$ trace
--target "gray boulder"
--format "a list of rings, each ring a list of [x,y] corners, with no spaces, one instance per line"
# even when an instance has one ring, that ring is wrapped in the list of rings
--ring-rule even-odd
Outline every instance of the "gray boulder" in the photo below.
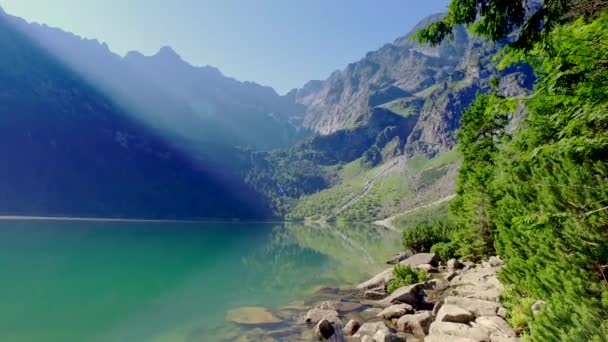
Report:
[[[404,303],[416,306],[419,300],[419,296],[420,292],[424,287],[424,283],[415,284],[402,287],[396,290],[390,295],[384,299],[378,302],[381,306],[386,307],[390,306],[394,304]]]
[[[490,331],[491,336],[500,337],[513,338],[516,336],[515,332],[511,326],[503,319],[499,317],[495,316],[481,316],[483,317],[478,317],[475,321],[478,325]]]
[[[308,311],[305,316],[305,323],[316,324],[322,320],[326,320],[332,323],[340,322],[339,316],[337,311],[333,310],[328,310],[317,308],[315,308]]]
[[[397,328],[401,331],[414,334],[414,335],[421,336],[428,334],[430,325],[433,321],[434,317],[430,311],[423,311],[418,313],[409,315],[405,315],[400,318],[397,322]]]
[[[532,305],[531,309],[533,317],[536,317],[538,314],[547,303],[545,301],[539,300]]]
[[[414,312],[414,308],[408,304],[396,304],[386,308],[378,314],[378,317],[388,320],[396,319],[401,317],[407,314],[410,314]]]
[[[407,250],[407,251],[400,253],[392,257],[385,263],[390,264],[394,265],[410,257],[415,254],[410,250]]]
[[[382,330],[378,331],[374,334],[373,339],[376,342],[406,342],[406,340],[405,339],[401,337],[391,333],[390,331],[385,330]]]
[[[455,259],[451,259],[447,261],[447,268],[448,272],[453,272],[465,266],[462,264],[459,260]]]
[[[484,316],[496,316],[501,306],[499,303],[495,302],[472,298],[457,297],[453,296],[449,296],[444,299],[444,304],[450,304],[461,308],[471,312],[477,317]]]
[[[424,342],[478,342],[475,340],[470,338],[454,336],[446,335],[429,335],[425,337]]]
[[[372,289],[364,291],[363,296],[364,298],[372,300],[380,300],[386,297],[387,297],[387,292],[383,289],[378,288],[376,289]]]
[[[419,265],[428,264],[435,266],[437,266],[439,260],[437,256],[433,253],[418,253],[398,263],[406,266],[415,267]]]
[[[477,342],[485,342],[490,341],[490,333],[485,329],[481,327],[475,326],[470,326],[466,324],[449,322],[443,322],[437,321],[430,324],[429,335],[441,335],[455,337],[467,338]],[[445,341],[452,341],[452,339],[448,339],[450,340]]]
[[[499,257],[497,256],[493,256],[489,258],[488,262],[492,267],[496,267],[500,266],[504,264],[503,260]]]
[[[379,331],[385,331],[390,332],[390,330],[386,325],[385,323],[380,321],[381,322],[371,322],[363,324],[359,329],[356,334],[353,335],[354,338],[362,339],[365,335],[371,338]]]
[[[343,329],[343,333],[348,336],[352,336],[353,335],[360,329],[361,325],[362,324],[358,321],[353,319],[351,319],[346,325]]]
[[[393,266],[379,273],[370,279],[358,285],[356,289],[363,291],[375,288],[385,288],[388,283],[394,278],[393,271]]]
[[[444,304],[440,309],[437,314],[436,321],[445,322],[464,323],[472,322],[475,318],[474,314],[469,311],[454,305],[448,304]]]

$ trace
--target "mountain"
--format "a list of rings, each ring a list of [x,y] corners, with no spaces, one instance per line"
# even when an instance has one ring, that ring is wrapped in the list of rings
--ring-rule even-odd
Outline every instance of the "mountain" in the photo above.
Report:
[[[186,62],[171,47],[163,47],[156,54],[149,56],[133,51],[122,57],[112,52],[105,43],[83,38],[62,30],[28,22],[16,17],[5,15],[6,20],[40,46],[99,89],[123,108],[162,133],[178,138],[190,148],[197,149],[209,145],[248,146],[257,149],[269,149],[288,146],[307,134],[300,126],[298,121],[304,110],[303,106],[293,101],[293,93],[281,97],[271,88],[251,82],[241,82],[225,76],[216,68],[209,66],[193,66]],[[213,153],[213,148],[204,151]]]
[[[260,197],[239,178],[209,162],[175,147],[171,140],[137,116],[118,105],[85,76],[75,72],[60,59],[13,25],[15,19],[0,12],[0,44],[2,51],[0,62],[0,153],[2,160],[0,171],[0,215],[37,215],[174,219],[213,217],[218,218],[260,218],[271,214]],[[89,47],[100,48],[97,44],[89,43]]]
[[[462,112],[475,98],[477,93],[490,91],[492,77],[498,76],[500,81],[498,91],[504,95],[515,96],[528,93],[534,81],[533,71],[526,65],[518,65],[499,71],[493,57],[505,43],[494,44],[470,35],[462,26],[456,29],[453,40],[435,47],[423,46],[411,40],[411,36],[420,28],[441,18],[440,13],[424,19],[408,34],[372,52],[322,81],[311,81],[296,91],[296,102],[307,107],[301,124],[319,134],[289,149],[269,155],[258,173],[265,176],[266,183],[260,187],[254,174],[248,177],[254,186],[273,199],[280,198],[291,205],[286,210],[288,216],[295,219],[316,217],[345,219],[354,221],[379,219],[423,205],[447,198],[455,192],[455,180],[460,163],[459,155],[454,149]],[[293,182],[295,178],[302,185],[297,188]],[[305,175],[298,170],[307,170]]]

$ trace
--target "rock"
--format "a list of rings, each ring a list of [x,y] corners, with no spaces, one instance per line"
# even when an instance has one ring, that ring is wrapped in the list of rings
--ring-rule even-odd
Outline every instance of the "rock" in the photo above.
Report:
[[[386,263],[389,264],[396,264],[410,257],[415,254],[410,250],[407,250],[407,251],[400,253],[390,258]]]
[[[316,286],[312,291],[313,294],[337,294],[340,290],[340,289],[336,287],[322,286]]]
[[[360,313],[361,318],[364,320],[370,320],[378,317],[376,316],[384,309],[378,308],[377,308],[371,307],[373,308],[369,308]]]
[[[415,284],[402,287],[396,290],[390,295],[384,299],[378,302],[380,305],[386,307],[390,306],[393,304],[404,303],[409,304],[414,306],[418,303],[419,299],[419,294],[420,290],[424,288],[424,283]]]
[[[368,290],[374,288],[380,288],[384,289],[389,282],[391,280],[394,278],[393,271],[393,266],[381,272],[375,276],[365,282],[358,285],[356,289],[363,291]]]
[[[326,320],[332,323],[340,322],[338,312],[334,310],[326,310],[318,308],[315,308],[308,311],[305,316],[305,323],[316,324],[322,320]]]
[[[397,304],[388,307],[381,311],[377,316],[387,320],[395,319],[414,312],[414,308],[408,304]]]
[[[428,334],[430,325],[433,321],[433,314],[429,311],[422,311],[416,314],[406,315],[402,316],[397,322],[397,328],[401,331],[411,333],[418,336],[423,336]]]
[[[447,335],[429,335],[425,337],[424,342],[477,342],[476,340],[464,337],[453,336]]]
[[[439,311],[443,305],[444,304],[443,300],[438,300],[434,305],[432,312],[433,316],[437,316],[437,315]]]
[[[373,338],[373,337],[366,335],[361,338],[361,342],[375,342]]]
[[[473,321],[476,317],[469,311],[454,305],[448,304],[444,304],[441,308],[437,314],[436,321],[446,322],[463,323],[467,323]]]
[[[319,308],[325,310],[335,310],[341,312],[349,312],[354,311],[360,308],[361,308],[362,304],[356,302],[338,301],[326,301],[321,303],[318,307]]]
[[[497,312],[497,315],[502,318],[505,319],[506,319],[508,312],[506,308],[502,307],[500,307]]]
[[[346,325],[343,329],[343,333],[348,336],[352,336],[353,335],[360,329],[361,325],[362,324],[358,321],[353,319],[351,319]]]
[[[436,321],[431,324],[429,331],[430,335],[442,335],[453,336],[471,339],[472,341],[485,342],[489,341],[490,337],[489,332],[481,327],[475,327],[460,323],[444,322]],[[452,341],[452,339],[449,339],[445,341]]]
[[[497,315],[498,310],[501,306],[499,303],[495,302],[472,298],[457,297],[453,296],[449,296],[445,298],[444,303],[453,305],[469,311],[475,315],[475,317],[486,316],[493,316]]]
[[[369,289],[371,290],[367,290],[363,293],[363,297],[367,299],[374,300],[380,300],[386,297],[387,297],[387,295],[386,291],[377,289]]]
[[[354,338],[362,339],[365,336],[372,337],[379,331],[385,331],[390,332],[390,330],[386,325],[384,322],[376,322],[372,323],[366,323],[362,325],[359,329],[356,334],[353,335]]]
[[[320,321],[316,325],[315,329],[315,333],[320,337],[325,339],[329,339],[335,332],[335,331],[333,326],[328,320],[324,319]]]
[[[453,280],[457,275],[458,277],[458,273],[454,271],[450,272],[448,272],[445,277],[444,279],[449,282],[449,281]]]
[[[455,259],[451,259],[447,261],[447,268],[448,272],[453,272],[461,268],[465,265],[460,262],[459,260]]]
[[[418,253],[400,262],[399,263],[406,266],[415,267],[419,265],[425,264],[429,264],[434,266],[438,265],[438,261],[439,261],[438,257],[433,253]]]
[[[428,273],[436,273],[438,272],[437,268],[429,264],[420,264],[415,267],[416,269],[424,271]]]
[[[493,335],[491,335],[490,338],[490,342],[521,342],[521,340],[519,338],[515,337],[508,337]]]
[[[248,325],[252,325],[271,324],[283,322],[271,312],[267,309],[262,307],[243,307],[238,309],[229,310],[226,315],[226,319],[231,322],[239,324]]]
[[[504,263],[500,257],[496,256],[491,256],[488,261],[491,266],[493,267],[497,267],[503,265]]]
[[[406,340],[401,337],[391,333],[390,331],[386,330],[381,330],[379,331],[378,331],[374,334],[373,339],[376,342],[405,342]]]
[[[512,338],[516,336],[515,332],[507,322],[503,319],[499,317],[495,316],[481,316],[483,317],[478,317],[475,321],[478,325],[485,328],[490,331],[490,335],[494,335],[497,337],[505,337]]]
[[[547,303],[545,301],[539,300],[532,305],[531,309],[533,317],[536,317],[538,314]]]

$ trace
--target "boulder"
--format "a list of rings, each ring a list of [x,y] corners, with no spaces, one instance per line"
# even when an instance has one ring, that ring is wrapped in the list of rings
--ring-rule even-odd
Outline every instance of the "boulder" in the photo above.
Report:
[[[419,265],[425,264],[429,264],[437,267],[439,259],[434,253],[418,253],[400,262],[399,263],[406,266],[415,267]]]
[[[356,289],[363,291],[375,288],[380,288],[384,289],[389,282],[394,278],[393,271],[393,267],[391,267],[379,273],[370,279],[358,285]]]
[[[364,336],[372,337],[379,331],[385,331],[390,332],[390,330],[386,325],[384,322],[375,322],[371,323],[366,323],[362,325],[359,329],[356,334],[353,335],[354,338],[363,339]]]
[[[381,311],[377,316],[387,320],[397,319],[407,314],[413,313],[414,309],[411,305],[407,304],[397,304],[388,307]]]
[[[334,310],[328,310],[317,308],[315,308],[308,311],[305,316],[305,323],[316,324],[322,320],[326,320],[332,323],[340,322],[338,312]]]
[[[496,256],[493,256],[489,258],[488,263],[493,267],[497,267],[503,265],[504,263],[500,257]]]
[[[450,281],[452,281],[457,275],[458,277],[458,273],[454,271],[451,271],[446,274],[444,279],[449,282]]]
[[[465,266],[462,264],[459,260],[455,259],[451,259],[447,261],[447,268],[448,272],[453,272]]]
[[[401,331],[414,334],[414,335],[421,336],[428,334],[430,325],[433,321],[434,317],[430,311],[424,311],[414,314],[406,315],[402,316],[397,322],[397,328]]]
[[[491,335],[512,338],[516,336],[515,332],[507,322],[503,319],[499,317],[495,316],[481,316],[483,317],[478,317],[475,321],[478,325],[489,330]]]
[[[365,321],[375,319],[373,318],[377,318],[377,315],[384,309],[372,307],[365,310],[360,313],[361,319]]]
[[[277,317],[271,312],[267,309],[262,307],[243,307],[238,309],[229,310],[226,315],[226,319],[231,322],[239,324],[248,325],[275,324],[283,321]]]
[[[447,335],[429,335],[425,337],[424,342],[477,342],[476,340],[464,337],[453,336]]]
[[[328,320],[324,319],[320,321],[319,321],[315,327],[315,334],[319,337],[323,338],[324,339],[329,339],[335,333],[334,326]]]
[[[424,283],[415,284],[402,287],[396,290],[390,295],[384,299],[378,302],[381,306],[386,307],[390,306],[394,304],[403,303],[409,304],[414,306],[418,303],[420,290],[424,288]]]
[[[379,300],[384,298],[387,297],[387,292],[383,289],[372,289],[364,291],[363,296],[364,298],[372,300]]]
[[[326,310],[335,310],[339,312],[349,312],[357,310],[362,307],[362,304],[361,304],[357,302],[337,301],[323,301],[318,307],[318,308]]]
[[[482,342],[486,342],[490,340],[490,332],[481,327],[475,326],[470,326],[466,324],[449,322],[444,322],[436,321],[431,324],[429,332],[430,335],[443,335],[452,336],[471,339],[473,341]],[[452,339],[449,339],[445,341],[452,341]]]
[[[497,315],[502,318],[505,319],[506,319],[508,312],[506,308],[502,307],[500,307],[497,312]]]
[[[498,311],[501,306],[499,303],[495,302],[472,298],[457,297],[453,296],[449,296],[444,299],[444,304],[450,304],[461,308],[471,312],[477,317],[484,316],[496,316]]]
[[[405,339],[401,337],[391,333],[390,331],[385,330],[382,330],[378,331],[374,334],[373,339],[376,342],[403,342],[407,341]]]
[[[416,269],[424,271],[428,273],[436,273],[438,272],[437,268],[429,264],[420,264],[415,267]]]
[[[348,336],[352,336],[353,335],[358,331],[361,326],[361,323],[357,320],[351,319],[345,326],[343,329],[343,333]]]
[[[400,253],[392,257],[385,263],[390,264],[394,265],[410,257],[415,254],[410,250],[407,250],[407,251]]]
[[[373,337],[366,335],[361,338],[361,342],[375,342],[373,338]]]
[[[546,304],[546,302],[541,300],[539,300],[532,305],[531,309],[533,317],[536,317],[538,314]]]
[[[436,321],[446,322],[463,323],[467,323],[473,321],[476,317],[469,311],[454,305],[448,304],[444,304],[440,309],[437,314]]]

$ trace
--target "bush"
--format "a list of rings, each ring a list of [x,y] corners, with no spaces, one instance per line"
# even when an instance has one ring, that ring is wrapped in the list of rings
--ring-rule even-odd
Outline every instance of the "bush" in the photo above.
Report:
[[[404,286],[421,282],[426,280],[426,272],[422,271],[417,271],[413,269],[409,266],[397,264],[393,270],[394,279],[389,282],[387,288],[387,292],[391,293],[400,288]]]
[[[434,244],[431,248],[431,252],[436,254],[441,261],[445,262],[450,259],[457,257],[457,247],[454,243],[450,242],[441,242]]]
[[[403,244],[406,249],[411,249],[416,252],[429,252],[434,244],[449,242],[454,231],[455,231],[455,227],[446,219],[440,219],[420,224],[417,226],[412,228],[406,229],[402,232],[402,240]]]

